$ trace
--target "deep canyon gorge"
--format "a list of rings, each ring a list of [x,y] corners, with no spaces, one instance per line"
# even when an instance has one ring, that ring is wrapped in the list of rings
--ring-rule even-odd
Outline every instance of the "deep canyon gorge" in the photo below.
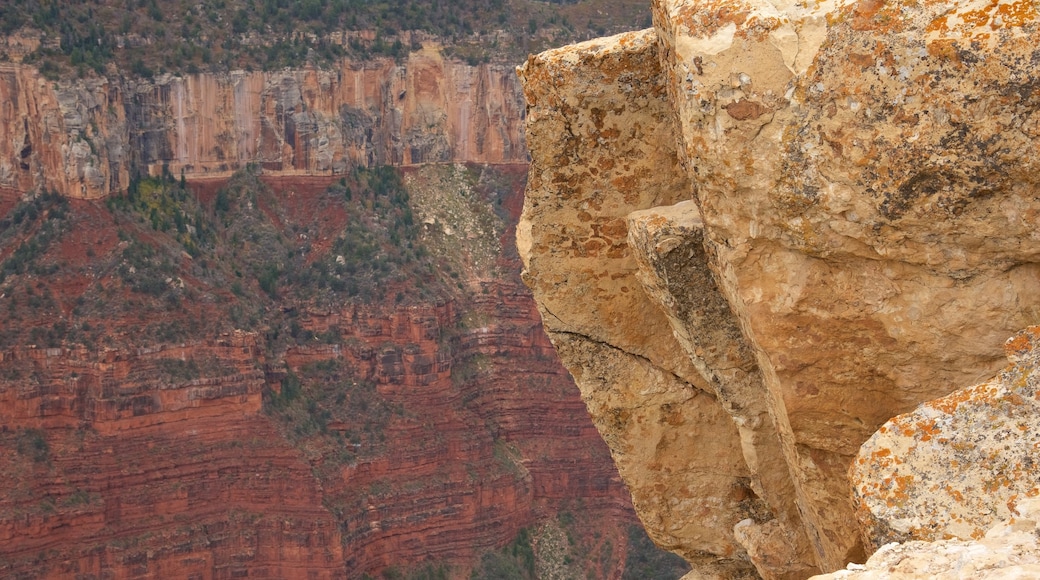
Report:
[[[1040,351],[1040,197],[1036,194],[1040,15],[1033,2],[651,0],[651,27],[540,52],[521,65],[455,58],[438,42],[412,42],[392,58],[351,56],[275,70],[203,70],[125,75],[113,66],[55,76],[52,54],[0,62],[0,483],[0,575],[13,577],[630,578],[686,573],[641,549],[645,535],[692,566],[686,580],[841,578],[1013,577],[1037,573]]]
[[[566,371],[545,337],[530,293],[519,280],[519,264],[512,241],[526,177],[522,100],[513,67],[492,64],[472,66],[421,50],[405,60],[342,61],[337,69],[50,81],[28,64],[0,64],[3,152],[0,167],[0,301],[3,314],[0,366],[4,494],[0,501],[0,575],[23,578],[66,577],[332,578],[495,575],[495,557],[532,576],[548,565],[558,574],[621,578],[635,518],[630,499]]]

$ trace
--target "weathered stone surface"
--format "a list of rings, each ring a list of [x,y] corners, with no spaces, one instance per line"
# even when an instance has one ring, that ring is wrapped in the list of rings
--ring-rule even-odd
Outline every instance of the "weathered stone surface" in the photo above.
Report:
[[[1037,523],[1040,515],[1040,502],[1035,498],[1022,501],[1012,515],[988,530],[983,537],[976,540],[945,540],[932,542],[916,541],[886,544],[863,565],[851,564],[846,569],[829,574],[813,577],[814,580],[1025,580],[1040,577],[1040,527]]]
[[[526,163],[522,126],[522,101],[516,78],[508,67],[491,64],[472,66],[442,58],[435,49],[412,53],[401,65],[389,59],[366,62],[341,61],[335,68],[177,76],[165,75],[150,79],[99,79],[46,81],[31,65],[3,64],[0,69],[0,186],[27,192],[44,186],[74,198],[98,198],[127,188],[132,167],[157,176],[164,170],[190,178],[226,176],[250,163],[259,164],[270,175],[329,175],[344,172],[354,165],[404,165],[439,162]]]
[[[769,414],[768,395],[754,357],[740,333],[739,324],[719,290],[709,266],[703,239],[703,223],[695,203],[686,201],[675,205],[634,212],[628,215],[629,244],[639,266],[638,277],[646,292],[662,309],[667,316],[674,334],[699,372],[713,388],[718,400],[737,426],[743,457],[750,471],[752,487],[768,508],[755,515],[760,522],[748,517],[734,529],[736,539],[747,551],[759,572],[768,578],[803,578],[812,570],[804,564],[810,560],[810,548],[792,497],[793,485],[772,418]]]
[[[1040,350],[1040,327],[1033,326],[1008,341],[1005,348],[1011,365],[992,380],[924,404],[914,411],[891,419],[864,444],[850,474],[858,506],[857,513],[869,544],[876,548],[886,543],[913,540],[931,541],[944,538],[979,539],[992,524],[1013,516],[1017,502],[1040,495]]]
[[[750,483],[771,513],[756,523],[776,522],[797,547],[802,527],[812,550],[802,565],[828,571],[865,556],[853,515],[846,472],[860,445],[887,419],[1000,369],[1002,340],[1033,321],[1040,308],[1040,236],[1034,227],[1040,208],[1036,187],[1037,66],[1040,29],[1032,3],[819,2],[656,0],[653,4],[659,66],[634,57],[638,44],[623,36],[551,51],[529,61],[522,75],[529,104],[528,140],[533,162],[526,215],[518,236],[529,282],[543,308],[549,333],[566,330],[650,359],[661,368],[683,369],[656,348],[691,353],[697,378],[677,369],[676,375],[713,393],[736,424]],[[684,306],[690,296],[675,285],[689,266],[655,258],[657,239],[648,228],[640,251],[601,239],[602,225],[628,212],[692,200],[699,210],[703,234],[683,233],[677,243],[693,245],[700,234],[710,276],[734,319],[723,326],[698,324],[710,318]],[[626,180],[601,176],[634,150],[641,150],[648,177]],[[646,297],[634,298],[626,261],[642,253]],[[648,304],[659,305],[676,330],[668,334]],[[760,432],[741,424],[755,416],[768,418]],[[776,574],[762,562],[756,562],[762,575]],[[615,336],[639,336],[622,345]],[[626,137],[614,140],[611,127]]]
[[[32,66],[3,63],[0,67],[0,186],[24,192],[46,187],[72,197],[95,198],[127,187],[129,183],[129,160],[128,137],[123,97],[117,83],[96,79],[89,79],[74,83],[53,83],[46,81]]]
[[[546,330],[575,379],[599,431],[607,442],[650,536],[660,545],[683,554],[708,577],[731,578],[753,574],[752,567],[733,536],[731,527],[760,509],[740,449],[740,435],[671,332],[667,317],[643,290],[637,276],[638,267],[627,240],[626,216],[633,210],[676,202],[687,193],[690,185],[677,166],[672,116],[667,108],[653,32],[626,34],[532,57],[521,71],[529,100],[528,134],[533,162],[523,217],[517,231],[518,245],[526,267],[525,280],[535,289]]]

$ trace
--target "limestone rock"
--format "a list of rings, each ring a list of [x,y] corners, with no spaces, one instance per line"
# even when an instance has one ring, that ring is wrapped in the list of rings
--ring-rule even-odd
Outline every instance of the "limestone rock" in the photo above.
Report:
[[[1034,498],[1022,501],[1014,515],[990,528],[983,537],[976,540],[945,540],[932,542],[916,541],[886,544],[863,565],[850,564],[847,569],[825,575],[815,576],[812,580],[1023,580],[1040,577],[1040,528],[1037,523],[1040,512],[1040,501]]]
[[[886,420],[1001,368],[1001,343],[1040,313],[1040,251],[1037,146],[1040,26],[1032,3],[817,2],[654,0],[654,31],[586,42],[533,57],[523,68],[532,169],[518,244],[548,331],[576,377],[593,358],[570,359],[562,343],[579,338],[632,354],[708,393],[734,426],[716,429],[705,454],[735,444],[757,510],[753,524],[779,527],[800,564],[772,569],[752,542],[742,547],[731,528],[718,532],[767,578],[810,569],[833,570],[866,556],[857,531],[846,473],[861,444]],[[615,449],[644,445],[609,428],[601,392],[581,386],[595,420]],[[626,366],[624,377],[596,379],[612,393],[625,389],[637,409],[640,388]],[[622,474],[634,489],[644,486],[637,458],[628,452]],[[684,553],[701,549],[703,536],[674,536],[667,544]],[[664,220],[631,212],[684,203],[695,205],[699,218],[683,207],[653,210]]]
[[[360,62],[344,60],[329,69],[163,75],[150,79],[62,79],[48,82],[31,65],[0,63],[0,187],[26,192],[45,187],[74,198],[97,198],[127,189],[132,168],[153,175],[170,174],[187,178],[224,177],[253,162],[272,175],[328,175],[342,173],[354,165],[405,165],[435,162],[526,163],[520,90],[510,68],[489,63],[475,67],[444,59],[434,49],[411,53],[402,64],[389,59]]]
[[[732,527],[758,510],[736,429],[671,332],[666,316],[642,288],[637,276],[638,266],[628,243],[626,216],[633,210],[677,202],[690,186],[677,165],[672,116],[666,105],[653,32],[630,33],[532,57],[521,71],[529,104],[527,127],[533,162],[523,216],[517,230],[518,245],[525,264],[525,281],[534,288],[547,332],[578,385],[596,425],[609,447],[649,534],[659,545],[680,552],[710,578],[737,578],[753,574],[753,569],[733,535]]]
[[[703,223],[695,203],[687,201],[678,204],[634,212],[628,216],[629,243],[639,266],[638,277],[644,289],[668,317],[673,333],[701,375],[711,385],[719,401],[738,429],[743,457],[750,471],[752,488],[767,506],[770,519],[759,522],[749,518],[737,524],[734,530],[735,538],[746,551],[760,573],[769,578],[804,578],[812,569],[806,566],[810,550],[798,513],[790,499],[793,494],[793,484],[769,410],[767,393],[754,357],[740,333],[739,324],[719,290],[708,262],[703,239]]]
[[[990,381],[924,404],[914,411],[891,419],[864,444],[850,474],[858,507],[857,513],[870,545],[877,546],[896,541],[920,540],[929,541],[947,538],[978,539],[995,523],[1013,516],[1018,502],[1040,496],[1040,335],[1040,327],[1033,326],[1008,341],[1005,348],[1012,365]]]

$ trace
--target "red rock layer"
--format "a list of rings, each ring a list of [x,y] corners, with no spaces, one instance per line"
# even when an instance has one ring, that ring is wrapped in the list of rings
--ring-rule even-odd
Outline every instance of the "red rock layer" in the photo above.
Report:
[[[0,478],[0,544],[0,577],[137,577],[254,578],[285,577],[350,578],[428,563],[451,566],[454,575],[466,576],[483,551],[507,544],[519,530],[567,510],[576,511],[589,544],[613,542],[614,554],[587,567],[596,577],[619,578],[626,541],[624,528],[635,520],[626,493],[566,371],[557,362],[512,258],[502,257],[508,274],[487,279],[473,298],[449,297],[428,304],[351,306],[333,310],[295,303],[294,315],[302,328],[317,334],[336,326],[342,335],[334,344],[308,344],[273,353],[258,334],[235,332],[183,342],[129,348],[150,317],[126,309],[89,320],[95,329],[103,325],[113,347],[87,348],[18,347],[0,351]],[[56,322],[82,323],[92,307],[76,311],[79,297],[103,296],[109,305],[122,296],[145,301],[127,290],[112,266],[125,251],[127,232],[137,241],[162,235],[115,220],[102,204],[71,202],[65,231],[38,261],[71,264],[53,278],[8,278],[6,286],[17,294],[19,314],[10,323],[49,329]],[[288,371],[315,382],[309,374],[334,362],[344,377],[375,384],[370,404],[389,411],[378,435],[351,442],[372,413],[360,407],[341,406],[323,433],[300,436],[295,425],[264,409],[264,389],[277,393]],[[258,203],[266,219],[286,230],[298,223],[314,224],[308,242],[317,254],[343,225],[344,216],[318,205],[324,178],[271,180],[278,196]],[[182,299],[176,315],[202,323],[222,317],[229,290],[209,287],[184,268],[179,275],[200,299]],[[25,287],[36,284],[35,295],[53,292],[53,308],[25,309]],[[204,203],[215,194],[215,182],[197,192]],[[507,195],[502,206],[516,209],[516,199]]]
[[[83,350],[21,348],[3,353],[0,364],[4,456],[0,462],[0,484],[6,491],[0,499],[0,574],[17,577],[204,577],[208,578],[293,576],[294,571],[307,570],[322,578],[344,577],[339,527],[322,504],[322,494],[309,466],[260,412],[263,375],[253,335],[240,334],[209,343],[127,352],[107,351],[96,357]],[[176,379],[163,372],[163,362],[204,359],[212,369],[195,378]]]

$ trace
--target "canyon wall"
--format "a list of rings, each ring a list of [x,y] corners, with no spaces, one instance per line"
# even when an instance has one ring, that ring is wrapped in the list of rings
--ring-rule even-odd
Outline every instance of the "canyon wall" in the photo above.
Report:
[[[540,305],[546,329],[573,376],[628,485],[651,538],[688,558],[705,577],[798,578],[866,557],[855,520],[846,471],[862,443],[888,418],[996,372],[1003,363],[1001,344],[1040,313],[1040,245],[1036,230],[1036,66],[1040,24],[1032,3],[825,2],[813,4],[737,1],[655,0],[653,30],[592,41],[532,56],[520,70],[528,105],[527,131],[532,163],[526,203],[517,236],[527,281]]]
[[[520,213],[524,166],[479,169],[494,184],[493,201],[470,189],[469,170],[451,165],[407,170],[415,215],[438,214],[438,225],[453,233],[447,249],[460,258],[448,293],[420,294],[413,279],[383,289],[382,299],[318,301],[314,283],[280,287],[277,300],[257,287],[242,259],[267,238],[285,239],[293,253],[320,262],[349,225],[350,212],[365,211],[356,182],[352,201],[326,187],[339,177],[266,176],[214,215],[217,180],[204,181],[180,206],[200,212],[196,226],[212,234],[193,259],[178,240],[139,215],[93,200],[20,201],[18,192],[0,190],[0,485],[0,576],[26,578],[68,577],[357,578],[394,568],[403,575],[427,565],[465,579],[486,554],[512,542],[519,532],[572,513],[573,556],[572,570],[603,578],[621,578],[628,539],[627,528],[636,521],[627,492],[541,326],[533,300],[521,281],[515,251],[501,243]],[[498,220],[483,237],[472,237],[461,219],[425,207],[454,195]],[[141,282],[157,264],[165,264],[156,290],[144,291]],[[8,267],[29,246],[36,248],[24,271]],[[187,337],[169,337],[173,327],[185,328]],[[262,260],[288,253],[260,250]],[[432,253],[436,246],[426,239],[415,241]]]
[[[0,568],[6,577],[132,577],[144,574],[179,577],[201,572],[209,577],[237,577],[254,569],[266,577],[287,576],[303,568],[322,578],[344,578],[340,527],[322,504],[322,489],[311,475],[311,466],[281,437],[273,424],[260,412],[264,372],[255,334],[238,333],[213,341],[127,351],[110,349],[100,356],[83,349],[21,347],[0,353],[0,394],[4,408],[1,442],[6,451],[0,472],[6,490],[0,504],[0,537],[4,546]]]
[[[517,79],[510,67],[492,64],[472,66],[444,58],[433,48],[415,52],[399,63],[389,59],[361,62],[341,61],[336,68],[259,72],[233,71],[225,74],[163,75],[148,80],[120,78],[47,81],[30,65],[0,64],[0,186],[26,192],[45,187],[74,198],[97,198],[126,189],[134,168],[142,174],[159,175],[165,170],[177,178],[225,177],[248,164],[259,164],[269,175],[338,175],[355,165],[407,165],[437,162],[524,163],[528,160],[522,131],[523,106]]]

